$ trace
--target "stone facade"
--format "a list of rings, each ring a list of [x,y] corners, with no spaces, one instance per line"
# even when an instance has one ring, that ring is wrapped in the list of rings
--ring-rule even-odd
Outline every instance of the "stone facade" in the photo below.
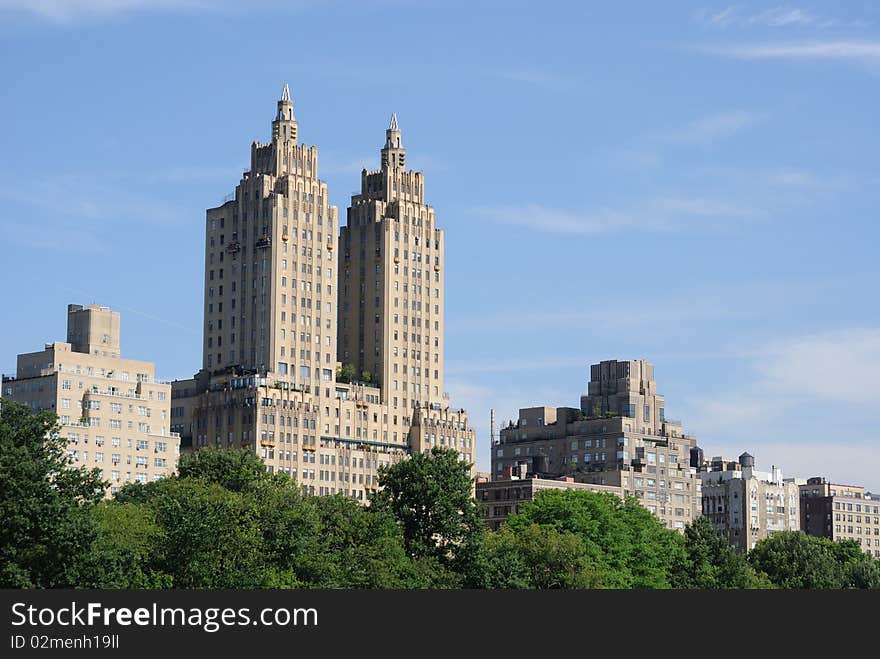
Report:
[[[769,473],[755,470],[753,457],[745,452],[737,462],[717,457],[708,462],[700,473],[702,481],[702,512],[722,535],[740,552],[746,552],[752,549],[757,542],[781,531],[796,531],[800,529],[800,511],[798,486],[794,479],[783,480],[781,469],[773,467]]]
[[[557,479],[525,478],[513,478],[503,480],[476,482],[476,496],[483,517],[488,527],[496,531],[509,515],[520,511],[521,504],[534,500],[537,493],[543,490],[553,490],[572,489],[611,494],[623,498],[623,491],[619,487],[575,482],[571,477]]]
[[[681,422],[665,418],[665,400],[656,390],[652,365],[644,360],[623,361],[609,360],[592,366],[587,395],[581,397],[581,408],[546,406],[520,409],[518,419],[500,430],[500,438],[492,448],[492,479],[503,479],[519,474],[552,479],[569,476],[578,482],[619,488],[624,496],[635,496],[668,527],[681,530],[700,513],[701,503],[700,480],[690,462],[690,450],[696,447],[696,439],[682,431]]]
[[[799,485],[801,518],[801,527],[807,534],[836,540],[851,539],[859,543],[863,550],[880,559],[880,495],[870,493],[865,491],[864,487],[832,483],[821,477],[814,477]]]
[[[327,185],[318,178],[318,148],[303,146],[286,85],[272,124],[272,142],[251,144],[251,165],[228,200],[206,212],[204,367],[193,379],[173,382],[172,420],[186,447],[218,446],[251,448],[266,461],[270,471],[291,474],[312,494],[342,493],[364,501],[377,485],[377,467],[403,459],[409,452],[441,445],[455,448],[464,460],[474,461],[474,436],[464,411],[451,408],[442,392],[442,233],[434,227],[433,210],[423,204],[423,173],[404,171],[405,158],[395,118],[387,133],[379,171],[362,177],[363,193],[353,197],[347,225],[338,238],[337,209],[329,204]],[[343,361],[371,374],[369,381],[336,381]],[[425,250],[401,268],[399,247],[409,241]],[[345,309],[343,316],[351,343],[338,339],[337,305]],[[398,368],[412,372],[399,382],[386,376]],[[345,346],[349,358],[337,361],[337,345]],[[412,307],[410,313],[392,305],[391,299]],[[370,354],[370,360],[353,360],[354,355]],[[344,249],[343,265],[338,267],[337,254]],[[368,317],[371,330],[362,332]]]
[[[68,341],[48,343],[42,351],[18,355],[16,377],[3,377],[3,397],[27,405],[35,410],[51,410],[59,416],[61,435],[68,439],[67,453],[74,460],[73,465],[100,469],[104,480],[109,482],[106,495],[114,494],[124,483],[152,481],[171,474],[176,470],[180,441],[179,435],[170,429],[171,384],[156,379],[154,365],[149,362],[123,359],[120,354],[120,315],[104,307],[68,305]]]

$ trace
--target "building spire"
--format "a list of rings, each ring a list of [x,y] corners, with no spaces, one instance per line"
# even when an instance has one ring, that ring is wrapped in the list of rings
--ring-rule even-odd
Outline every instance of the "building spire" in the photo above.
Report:
[[[402,144],[402,136],[399,127],[396,113],[392,113],[389,126],[386,130],[386,140],[385,145],[381,152],[382,156],[382,167],[386,168],[390,166],[403,169],[405,165],[405,151]]]
[[[275,118],[272,124],[273,130],[273,141],[278,140],[286,141],[289,140],[296,144],[298,128],[294,113],[294,105],[291,100],[289,87],[286,82],[283,87],[281,98],[277,103],[277,110]]]

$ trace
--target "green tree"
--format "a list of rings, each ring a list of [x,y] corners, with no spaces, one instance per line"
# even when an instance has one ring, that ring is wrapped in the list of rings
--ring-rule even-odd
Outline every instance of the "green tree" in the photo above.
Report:
[[[766,578],[762,579],[749,564],[747,558],[739,553],[722,538],[717,533],[710,521],[704,517],[699,517],[686,527],[684,535],[685,556],[681,562],[672,569],[671,582],[674,588],[699,589],[751,589],[764,587],[768,585]]]
[[[320,518],[315,508],[292,479],[260,480],[248,493],[256,509],[257,523],[262,537],[263,557],[267,567],[267,581],[274,587],[284,588],[303,587],[315,587],[324,569]]]
[[[874,559],[866,555],[864,557],[846,564],[843,573],[842,586],[847,588],[868,589],[880,589],[880,560]]]
[[[349,383],[356,378],[357,372],[352,364],[344,364],[337,368],[337,382]]]
[[[592,583],[611,588],[670,588],[669,574],[673,567],[680,564],[684,557],[683,540],[677,532],[667,529],[633,497],[623,500],[609,493],[597,493],[581,490],[542,490],[533,501],[523,505],[519,513],[509,516],[507,524],[514,533],[524,533],[531,524],[536,524],[578,536],[583,546],[583,565],[588,571]]]
[[[147,506],[130,503],[102,502],[92,508],[91,513],[96,525],[98,533],[87,556],[87,567],[77,586],[89,588],[132,589],[169,588],[174,584],[171,576],[155,569],[156,553],[164,538],[164,533],[156,522],[154,511]]]
[[[444,447],[434,447],[429,454],[415,453],[408,459],[379,470],[379,483],[382,488],[371,498],[371,504],[379,511],[387,510],[400,525],[407,554],[416,559],[432,556],[441,565],[452,569],[465,576],[466,581],[470,580],[469,572],[479,559],[484,528],[477,505],[472,495],[471,465],[459,459],[457,451]]]
[[[97,531],[87,509],[102,496],[104,489],[98,470],[75,468],[66,453],[66,440],[58,435],[57,417],[49,411],[33,412],[25,406],[4,400],[0,412],[0,586],[10,588],[45,588],[77,586],[82,566],[81,557],[86,556]]]
[[[181,456],[178,465],[178,476],[182,479],[200,479],[219,485],[228,490],[238,492],[249,490],[259,482],[273,479],[261,459],[252,451],[245,449],[204,448]]]
[[[394,518],[387,509],[364,507],[352,498],[337,494],[332,496],[308,497],[318,513],[320,524],[321,549],[324,559],[323,564],[330,567],[314,581],[314,587],[375,588],[387,589],[421,586],[422,577],[406,553],[401,532]]]
[[[775,587],[791,589],[830,589],[844,587],[844,567],[854,556],[851,547],[839,544],[827,539],[809,536],[800,531],[776,532],[770,537],[758,542],[748,555],[749,562],[757,571],[765,573]]]
[[[259,524],[259,512],[252,498],[245,493],[230,491],[217,484],[190,478],[170,478],[156,482],[148,505],[155,511],[155,520],[162,530],[161,541],[157,550],[156,570],[172,576],[175,588],[258,588],[275,584],[265,569],[263,534]]]
[[[602,574],[590,565],[581,538],[576,534],[566,531],[561,532],[549,526],[533,523],[514,529],[505,524],[497,533],[490,533],[486,540],[486,587],[523,589],[596,588],[603,586]]]

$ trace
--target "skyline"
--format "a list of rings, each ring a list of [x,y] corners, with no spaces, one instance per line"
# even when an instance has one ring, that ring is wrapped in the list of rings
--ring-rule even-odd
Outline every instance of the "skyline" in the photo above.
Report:
[[[870,221],[880,179],[872,114],[880,53],[876,10],[857,3],[831,9],[786,6],[787,11],[695,3],[679,11],[643,6],[643,17],[669,32],[660,40],[610,9],[593,10],[594,23],[575,6],[563,18],[516,4],[507,15],[471,7],[472,23],[461,27],[461,52],[443,51],[442,31],[453,23],[438,6],[411,8],[394,18],[407,54],[340,47],[329,54],[311,52],[334,27],[347,38],[406,3],[390,2],[331,15],[335,3],[300,10],[277,15],[310,22],[302,64],[284,60],[286,25],[271,25],[270,14],[207,11],[191,3],[119,3],[128,10],[96,16],[16,13],[0,3],[8,38],[4,54],[21,57],[1,75],[14,101],[0,111],[10,130],[1,194],[6,206],[6,273],[45,269],[19,290],[7,285],[3,299],[33,319],[22,328],[3,326],[1,371],[13,374],[15,356],[62,337],[66,303],[98,303],[122,312],[124,353],[155,361],[161,378],[189,378],[199,368],[204,211],[231,192],[247,160],[247,143],[266,139],[272,107],[283,82],[289,80],[304,143],[318,145],[332,203],[343,212],[363,166],[375,169],[388,116],[397,111],[412,166],[425,172],[427,197],[447,233],[447,385],[454,406],[466,408],[477,431],[478,469],[488,468],[488,409],[494,406],[499,423],[532,405],[575,405],[586,388],[590,364],[605,359],[647,359],[656,365],[659,392],[708,454],[754,453],[763,469],[778,464],[787,476],[817,476],[879,489],[873,469],[872,373],[880,363],[880,317],[870,303],[878,272],[871,246],[879,231]],[[100,273],[131,264],[133,300]],[[260,44],[279,58],[253,70],[246,57],[260,25]],[[192,47],[219,40],[224,47],[186,58]],[[155,30],[162,27],[168,49],[154,50]],[[588,32],[583,54],[570,41]],[[358,77],[365,65],[383,75]],[[167,295],[176,288],[189,291],[176,300]],[[484,38],[499,49],[485,52]]]

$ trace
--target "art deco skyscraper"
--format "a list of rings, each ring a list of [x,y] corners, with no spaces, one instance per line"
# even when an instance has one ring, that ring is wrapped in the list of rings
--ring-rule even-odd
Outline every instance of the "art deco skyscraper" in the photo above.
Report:
[[[272,142],[251,144],[251,166],[239,182],[233,197],[221,206],[207,211],[203,369],[214,372],[229,369],[238,372],[276,372],[294,383],[308,386],[332,381],[336,362],[336,290],[334,247],[337,228],[337,209],[328,203],[327,184],[318,179],[318,148],[298,144],[298,126],[286,84],[272,126]]]
[[[338,351],[342,362],[354,366],[356,373],[368,372],[383,392],[383,400],[395,407],[416,408],[426,404],[439,406],[443,400],[443,323],[444,295],[442,266],[444,262],[444,232],[436,227],[434,209],[425,204],[424,173],[406,169],[406,155],[396,115],[392,115],[381,153],[381,169],[362,172],[360,194],[353,196],[346,226],[342,227],[339,244],[341,254],[339,299],[341,324]]]
[[[318,178],[318,150],[299,144],[299,128],[286,84],[272,124],[272,142],[251,144],[251,164],[228,199],[206,212],[204,335],[202,370],[192,379],[172,383],[172,430],[180,433],[184,449],[206,446],[249,447],[265,460],[270,470],[292,474],[310,494],[342,493],[364,501],[377,484],[377,468],[436,445],[454,447],[463,459],[473,462],[474,438],[464,411],[450,409],[442,392],[442,232],[434,230],[433,210],[423,204],[422,173],[407,172],[396,118],[387,132],[381,171],[363,175],[364,192],[354,198],[346,234],[338,243],[346,246],[345,276],[337,270],[337,209],[329,204],[327,185]],[[348,323],[370,321],[369,361],[358,361],[361,370],[374,369],[375,382],[337,382],[337,287],[340,280],[350,288],[340,296],[347,308]],[[360,329],[349,335],[361,339]]]

